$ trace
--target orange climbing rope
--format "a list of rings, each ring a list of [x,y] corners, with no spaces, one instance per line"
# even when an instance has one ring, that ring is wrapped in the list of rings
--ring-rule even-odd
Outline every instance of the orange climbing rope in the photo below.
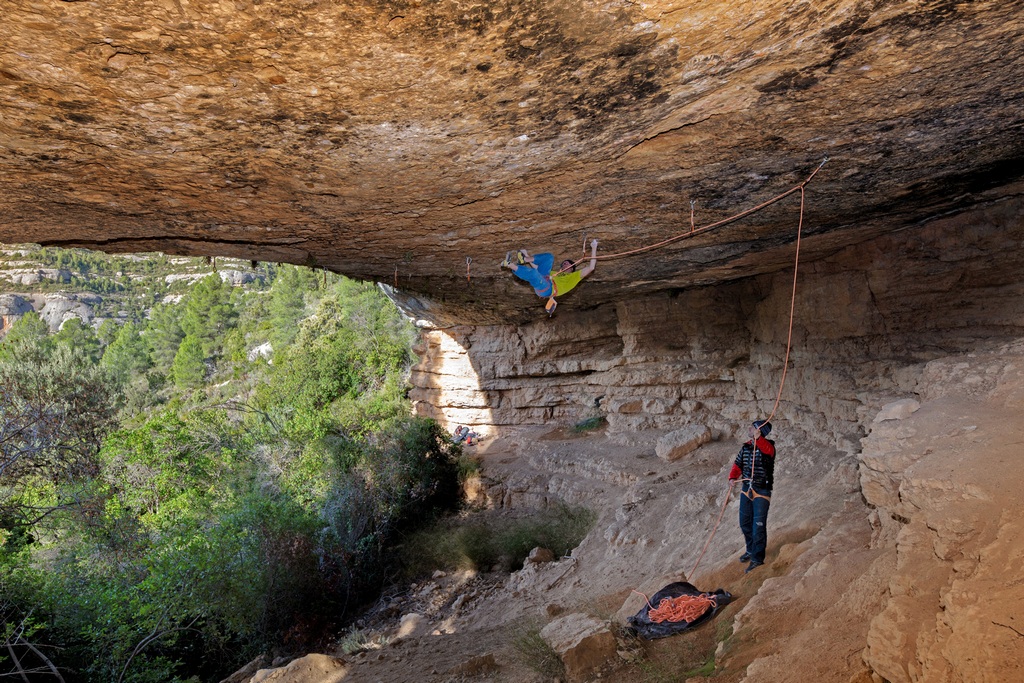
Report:
[[[797,280],[805,202],[805,187],[829,159],[827,155],[815,170],[803,183],[762,205],[762,207],[798,190],[800,194],[800,211],[795,246],[794,267],[786,348],[781,376],[775,402],[769,415],[764,421],[769,422],[774,416],[779,406],[786,377],[792,344],[792,334],[795,315],[795,304],[797,289]],[[730,480],[729,487],[724,499],[722,508],[707,541],[704,546],[688,576],[692,577],[711,542],[721,521],[735,485],[735,481]]]
[[[721,220],[699,227],[694,227],[692,214],[694,205],[691,201],[691,229],[687,232],[681,233],[660,242],[626,251],[598,256],[594,257],[599,260],[607,260],[650,251],[680,240],[692,237],[736,221],[763,209],[798,191],[801,192],[801,223],[803,205],[804,189],[827,162],[830,158],[826,156],[819,165],[804,181],[788,190],[753,207]],[[569,266],[558,271],[560,273],[572,268],[591,257],[585,257],[574,262]]]
[[[704,614],[716,604],[713,598],[706,594],[692,595],[683,595],[673,598],[665,598],[660,601],[657,607],[652,606],[646,595],[634,590],[633,592],[643,596],[648,606],[648,617],[653,623],[674,622],[684,622],[691,623]]]
[[[795,247],[795,253],[790,312],[786,348],[781,378],[775,402],[769,415],[764,421],[769,422],[774,417],[779,405],[786,377],[792,342],[793,323],[795,316],[795,304],[797,289],[797,280],[803,219],[804,215],[805,193],[804,186],[800,185],[800,212]]]
[[[712,530],[707,540],[687,577],[693,577],[700,562],[707,550],[720,524],[731,497],[732,490],[735,485],[735,480],[729,480],[729,487],[725,496],[723,502],[720,512]]]

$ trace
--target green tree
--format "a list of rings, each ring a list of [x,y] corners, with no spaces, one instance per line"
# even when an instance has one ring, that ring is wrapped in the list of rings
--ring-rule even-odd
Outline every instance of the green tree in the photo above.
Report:
[[[101,344],[104,349],[111,344],[118,334],[121,326],[112,319],[108,318],[102,322],[96,333]]]
[[[221,471],[227,469],[232,461],[233,438],[222,411],[197,411],[181,416],[174,410],[165,410],[154,415],[139,427],[113,433],[103,444],[104,475],[114,486],[121,508],[129,510],[148,527],[157,528],[169,524],[184,515],[205,518]]]
[[[275,350],[282,349],[292,343],[298,331],[298,322],[306,316],[306,294],[316,286],[315,274],[308,268],[286,265],[281,265],[276,270],[267,312],[270,325],[269,340]]]
[[[24,315],[12,325],[0,344],[0,361],[12,360],[18,358],[27,360],[31,358],[38,358],[46,356],[52,346],[52,341],[49,337],[49,329],[47,325],[36,312],[32,311]]]
[[[181,310],[179,306],[171,304],[158,304],[152,308],[149,322],[145,329],[145,336],[151,351],[151,356],[154,366],[162,372],[166,372],[173,362],[179,346],[185,335],[180,324]]]
[[[146,372],[152,365],[149,346],[140,333],[139,327],[133,323],[129,322],[123,325],[117,330],[116,335],[105,349],[100,364],[122,383]]]
[[[171,369],[171,373],[175,386],[182,389],[196,388],[202,384],[206,375],[206,369],[204,348],[202,342],[192,335],[187,335],[181,343],[175,356]]]
[[[219,275],[213,274],[197,282],[182,302],[183,310],[181,321],[181,327],[186,336],[191,336],[202,344],[203,354],[210,356],[218,354],[222,345],[224,336],[234,325],[238,317],[238,313],[232,301],[232,287],[221,279]]]
[[[96,472],[96,458],[103,436],[113,424],[116,399],[114,383],[79,350],[62,345],[57,347],[49,358],[0,362],[0,492],[7,498],[0,500],[0,507],[20,518],[27,518],[53,508],[72,504],[79,494],[78,484]],[[25,488],[33,484],[45,484],[53,500],[49,503],[31,502],[36,493]]]
[[[53,344],[79,350],[93,363],[97,363],[101,355],[101,346],[100,341],[92,327],[84,323],[78,318],[70,318],[63,323],[60,329],[53,337]]]

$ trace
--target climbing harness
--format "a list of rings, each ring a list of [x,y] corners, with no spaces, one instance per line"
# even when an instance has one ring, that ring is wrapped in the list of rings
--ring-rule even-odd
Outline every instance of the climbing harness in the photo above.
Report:
[[[752,478],[750,479],[745,479],[742,481],[750,481],[751,485],[746,491],[742,491],[741,494],[747,498],[752,501],[758,498],[761,498],[770,501],[772,496],[761,494],[756,491],[753,486],[753,482]]]

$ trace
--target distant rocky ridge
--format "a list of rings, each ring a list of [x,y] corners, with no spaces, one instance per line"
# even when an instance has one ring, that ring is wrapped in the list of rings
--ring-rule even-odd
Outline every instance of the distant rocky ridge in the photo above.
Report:
[[[8,268],[0,272],[0,279],[7,279],[11,284],[18,285],[32,285],[37,284],[45,280],[49,280],[63,284],[68,284],[71,280],[71,274],[68,270],[49,268]]]
[[[6,331],[19,319],[28,312],[36,311],[52,331],[57,331],[68,319],[77,318],[90,326],[96,319],[95,312],[102,302],[102,298],[96,295],[85,293],[57,293],[53,294],[22,295],[14,294],[0,294],[0,317],[4,321],[0,331]]]
[[[109,265],[108,272],[51,267],[44,260],[41,249],[33,245],[0,248],[0,337],[21,317],[32,310],[38,313],[52,331],[57,331],[67,320],[75,318],[97,329],[107,319],[122,322],[132,317],[130,296],[151,290],[163,293],[159,300],[173,302],[178,301],[191,285],[215,272],[226,282],[236,287],[265,283],[268,275],[248,261],[180,257],[168,258],[158,254],[136,254],[111,256],[97,252],[83,252],[89,259]],[[148,311],[148,305],[136,312],[144,316]]]

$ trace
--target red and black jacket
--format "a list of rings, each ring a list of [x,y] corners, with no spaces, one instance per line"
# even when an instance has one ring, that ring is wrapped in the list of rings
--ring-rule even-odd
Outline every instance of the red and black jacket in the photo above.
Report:
[[[768,493],[772,492],[774,477],[774,464],[776,451],[774,441],[759,436],[756,443],[756,450],[752,441],[747,441],[742,447],[737,455],[729,475],[729,479],[743,479],[750,482],[757,491]]]

